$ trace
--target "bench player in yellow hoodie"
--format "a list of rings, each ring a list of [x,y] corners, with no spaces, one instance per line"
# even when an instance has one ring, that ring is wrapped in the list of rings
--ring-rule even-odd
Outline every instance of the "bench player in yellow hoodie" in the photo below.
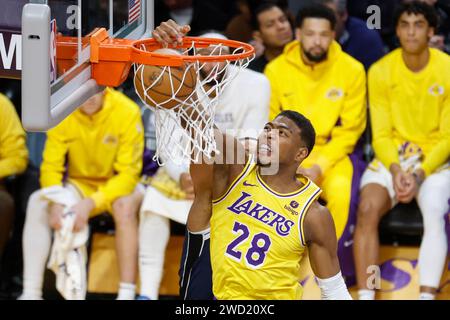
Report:
[[[112,213],[116,226],[116,248],[119,262],[120,284],[118,299],[134,299],[137,264],[138,223],[136,214],[128,209],[132,202],[131,195],[138,182],[142,167],[143,147],[143,128],[139,106],[120,92],[107,88],[104,92],[94,95],[58,125],[48,131],[41,169],[40,183],[42,188],[57,186],[63,186],[78,195],[79,201],[73,208],[76,215],[74,230],[78,231],[86,225],[90,217],[106,211]],[[57,229],[61,227],[62,206],[55,204],[43,204],[39,190],[30,197],[28,205],[23,238],[24,268],[24,287],[21,299],[41,299],[43,275],[51,244],[52,229]]]
[[[368,276],[367,268],[378,263],[379,242],[378,237],[378,224],[381,218],[394,206],[399,202],[408,204],[415,196],[423,216],[424,232],[418,262],[421,291],[420,299],[433,299],[439,285],[447,254],[447,241],[445,233],[445,216],[448,212],[450,195],[450,56],[436,49],[429,48],[428,44],[437,26],[437,15],[432,7],[417,0],[399,7],[396,16],[396,31],[402,47],[395,50],[372,66],[369,72],[369,97],[374,147],[376,159],[371,163],[361,179],[361,197],[358,211],[354,250],[360,299],[374,299],[376,293],[367,281]]]
[[[26,169],[28,158],[28,153],[25,142],[25,133],[22,127],[13,105],[6,96],[0,94],[0,261],[1,261],[3,250],[9,237],[10,231],[12,225],[14,213],[14,201],[11,195],[8,193],[4,184],[4,179],[9,176],[21,173]]]
[[[341,237],[347,223],[353,187],[357,190],[357,186],[352,186],[353,167],[349,156],[353,151],[357,142],[365,128],[366,120],[366,79],[363,65],[342,51],[340,45],[334,41],[336,18],[330,9],[321,5],[313,5],[300,10],[297,20],[296,40],[288,44],[280,56],[267,65],[265,72],[270,81],[272,91],[270,109],[270,120],[283,110],[294,110],[306,116],[312,122],[317,134],[316,146],[309,157],[302,164],[299,171],[320,185],[323,191],[322,197],[326,202],[335,222],[337,237]]]

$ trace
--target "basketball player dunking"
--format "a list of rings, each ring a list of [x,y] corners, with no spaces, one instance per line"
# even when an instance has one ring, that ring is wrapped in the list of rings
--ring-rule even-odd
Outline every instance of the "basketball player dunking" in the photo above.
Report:
[[[351,299],[341,274],[337,254],[337,239],[333,221],[328,210],[317,202],[322,190],[306,177],[296,175],[297,168],[310,153],[315,143],[315,131],[308,119],[295,111],[283,111],[271,122],[267,123],[258,139],[256,157],[246,153],[245,163],[225,163],[217,161],[206,163],[191,164],[190,171],[194,185],[195,199],[190,211],[187,225],[189,238],[201,236],[205,239],[210,228],[210,241],[202,242],[202,247],[210,245],[214,295],[218,300],[237,299],[301,299],[303,289],[299,283],[300,261],[308,249],[311,266],[317,278],[323,299]],[[160,26],[154,30],[155,39],[168,43],[178,41],[184,30],[171,21]],[[225,159],[235,159],[230,154],[244,154],[243,145],[235,139],[223,136],[217,129],[216,140],[232,142],[218,147],[217,155]],[[275,161],[279,169],[275,174],[266,174],[264,169],[273,166]]]

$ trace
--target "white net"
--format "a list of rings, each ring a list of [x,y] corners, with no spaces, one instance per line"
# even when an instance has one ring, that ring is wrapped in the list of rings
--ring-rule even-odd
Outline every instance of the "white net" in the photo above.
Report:
[[[223,91],[242,69],[247,67],[254,56],[233,61],[229,60],[207,62],[198,60],[185,64],[182,68],[165,66],[152,68],[154,72],[150,75],[146,73],[146,65],[140,64],[134,64],[136,92],[143,102],[155,112],[155,122],[157,145],[155,158],[162,166],[168,159],[178,164],[193,161],[197,162],[205,155],[208,159],[216,149],[216,145],[214,137],[214,124],[215,110]],[[244,52],[242,47],[230,48],[222,44],[211,45],[207,48],[197,48],[194,41],[189,48],[175,53],[183,55],[221,56],[230,54],[234,55]],[[166,82],[164,93],[159,89],[162,81]],[[143,45],[140,50],[146,50]]]

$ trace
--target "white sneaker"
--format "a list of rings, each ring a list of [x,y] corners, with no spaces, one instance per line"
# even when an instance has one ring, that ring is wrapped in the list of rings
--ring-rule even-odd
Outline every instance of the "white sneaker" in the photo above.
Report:
[[[435,300],[435,294],[425,292],[421,292],[419,298],[419,300]]]
[[[358,292],[359,300],[375,300],[375,291],[373,290],[363,289],[359,289]]]
[[[43,300],[43,298],[39,296],[35,296],[22,294],[16,299],[19,300]]]

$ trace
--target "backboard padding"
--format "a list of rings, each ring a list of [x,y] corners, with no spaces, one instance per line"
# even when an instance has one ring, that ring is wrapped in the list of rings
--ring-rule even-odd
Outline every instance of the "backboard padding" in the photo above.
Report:
[[[22,21],[22,120],[24,128],[29,131],[45,131],[54,126],[94,94],[103,90],[91,77],[90,56],[90,50],[88,36],[96,27],[103,27],[107,29],[111,37],[137,39],[149,34],[153,27],[153,0],[130,1],[126,0],[66,0],[50,1],[45,4],[28,3],[23,7]],[[62,64],[56,52],[57,77],[51,82],[51,52],[52,34],[50,26],[51,21],[56,21],[57,34],[75,39],[76,47],[72,60]],[[134,3],[140,14],[131,16],[131,7]]]

